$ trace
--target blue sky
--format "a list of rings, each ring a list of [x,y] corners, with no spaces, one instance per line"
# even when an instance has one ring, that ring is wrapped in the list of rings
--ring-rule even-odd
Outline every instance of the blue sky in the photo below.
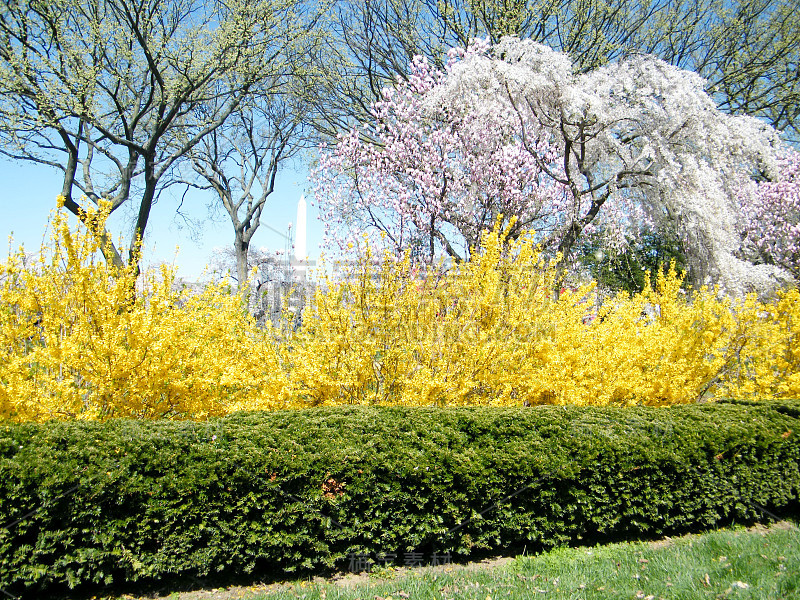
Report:
[[[214,199],[210,192],[196,192],[187,197],[183,210],[193,219],[201,222],[200,228],[193,232],[176,213],[178,205],[178,192],[167,191],[160,197],[151,214],[145,238],[144,264],[173,263],[178,267],[180,277],[192,280],[198,279],[218,248],[233,244],[233,231],[227,213],[220,207],[213,219],[209,216],[208,204]],[[8,254],[8,236],[13,233],[13,250],[23,243],[27,252],[37,252],[45,236],[48,219],[61,188],[60,171],[45,166],[2,159],[0,165],[0,260],[5,260]],[[293,168],[286,168],[278,178],[275,190],[268,200],[261,219],[261,226],[254,236],[252,246],[280,250],[286,248],[286,234],[289,222],[295,224],[299,197],[310,188],[306,169],[298,162]],[[317,209],[308,203],[308,256],[318,256],[323,229],[317,218]],[[131,231],[132,217],[122,206],[111,218],[110,227],[115,236],[122,234],[126,243]],[[176,257],[176,245],[179,249]]]

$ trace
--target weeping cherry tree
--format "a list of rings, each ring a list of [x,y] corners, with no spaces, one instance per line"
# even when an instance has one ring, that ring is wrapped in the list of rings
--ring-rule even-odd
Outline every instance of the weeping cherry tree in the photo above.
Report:
[[[776,264],[754,264],[745,258],[751,254],[737,192],[755,173],[776,168],[776,158],[784,149],[775,129],[752,117],[730,115],[718,110],[699,76],[649,56],[635,55],[580,74],[568,56],[535,42],[506,38],[493,47],[479,40],[466,49],[451,50],[445,70],[436,70],[423,58],[414,59],[408,79],[383,92],[383,100],[372,105],[372,121],[339,137],[335,145],[322,149],[316,190],[330,238],[349,245],[358,236],[378,234],[397,250],[411,249],[416,256],[429,261],[441,251],[457,259],[467,258],[483,230],[500,218],[508,224],[513,217],[512,234],[535,229],[543,249],[569,266],[582,239],[613,253],[624,252],[629,242],[663,230],[678,232],[693,285],[717,283],[730,294],[767,290],[792,278],[790,272]]]

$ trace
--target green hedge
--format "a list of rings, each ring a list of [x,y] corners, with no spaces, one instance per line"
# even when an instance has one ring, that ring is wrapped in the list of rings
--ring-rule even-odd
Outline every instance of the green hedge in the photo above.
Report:
[[[176,577],[213,577],[346,568],[356,554],[396,553],[401,565],[404,552],[450,553],[454,558],[526,547],[528,552],[581,540],[656,535],[765,518],[762,509],[785,516],[798,514],[800,487],[800,402],[706,404],[668,408],[607,409],[564,407],[505,409],[342,408],[235,415],[203,423],[158,421],[56,422],[0,426],[0,588],[10,595],[35,597],[78,586],[90,592],[112,583],[160,580]]]

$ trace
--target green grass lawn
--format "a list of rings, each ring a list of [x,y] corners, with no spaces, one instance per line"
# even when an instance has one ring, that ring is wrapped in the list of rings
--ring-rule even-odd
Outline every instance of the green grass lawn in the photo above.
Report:
[[[248,600],[313,599],[371,600],[460,599],[482,600],[543,598],[558,599],[628,598],[635,599],[697,599],[758,598],[768,600],[800,598],[800,529],[794,524],[785,522],[773,527],[719,531],[653,542],[622,543],[603,546],[558,549],[538,556],[517,558],[495,567],[449,565],[414,569],[380,569],[368,574],[337,581],[301,581],[270,586],[267,591],[256,592],[252,589],[220,590],[210,598],[244,598]],[[184,598],[176,593],[169,598]]]

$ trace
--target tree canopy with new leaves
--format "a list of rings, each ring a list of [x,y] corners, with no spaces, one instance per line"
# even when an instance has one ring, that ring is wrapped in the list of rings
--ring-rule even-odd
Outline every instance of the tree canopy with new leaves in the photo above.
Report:
[[[136,257],[135,249],[146,230],[152,207],[178,161],[210,133],[214,132],[255,89],[269,95],[271,82],[292,68],[288,59],[306,42],[313,18],[309,18],[302,3],[291,0],[237,0],[228,3],[215,0],[47,0],[10,0],[0,15],[0,152],[10,158],[48,165],[62,171],[65,207],[86,220],[79,193],[95,205],[105,199],[111,203],[111,212],[130,204],[133,218],[127,259],[112,245],[106,230],[98,231],[106,258],[118,266]]]
[[[339,56],[339,80],[335,91],[343,100],[328,110],[331,134],[345,123],[368,120],[370,102],[379,101],[382,88],[409,75],[408,65],[415,54],[425,56],[435,67],[444,68],[446,49],[456,46],[466,47],[471,39],[488,36],[492,44],[509,34],[539,42],[570,55],[574,69],[588,71],[631,54],[651,54],[675,66],[695,72],[707,80],[707,88],[720,108],[728,112],[762,117],[792,140],[800,142],[800,44],[800,12],[794,2],[767,0],[654,0],[645,4],[631,0],[391,0],[370,0],[355,2],[340,2],[332,56]]]

